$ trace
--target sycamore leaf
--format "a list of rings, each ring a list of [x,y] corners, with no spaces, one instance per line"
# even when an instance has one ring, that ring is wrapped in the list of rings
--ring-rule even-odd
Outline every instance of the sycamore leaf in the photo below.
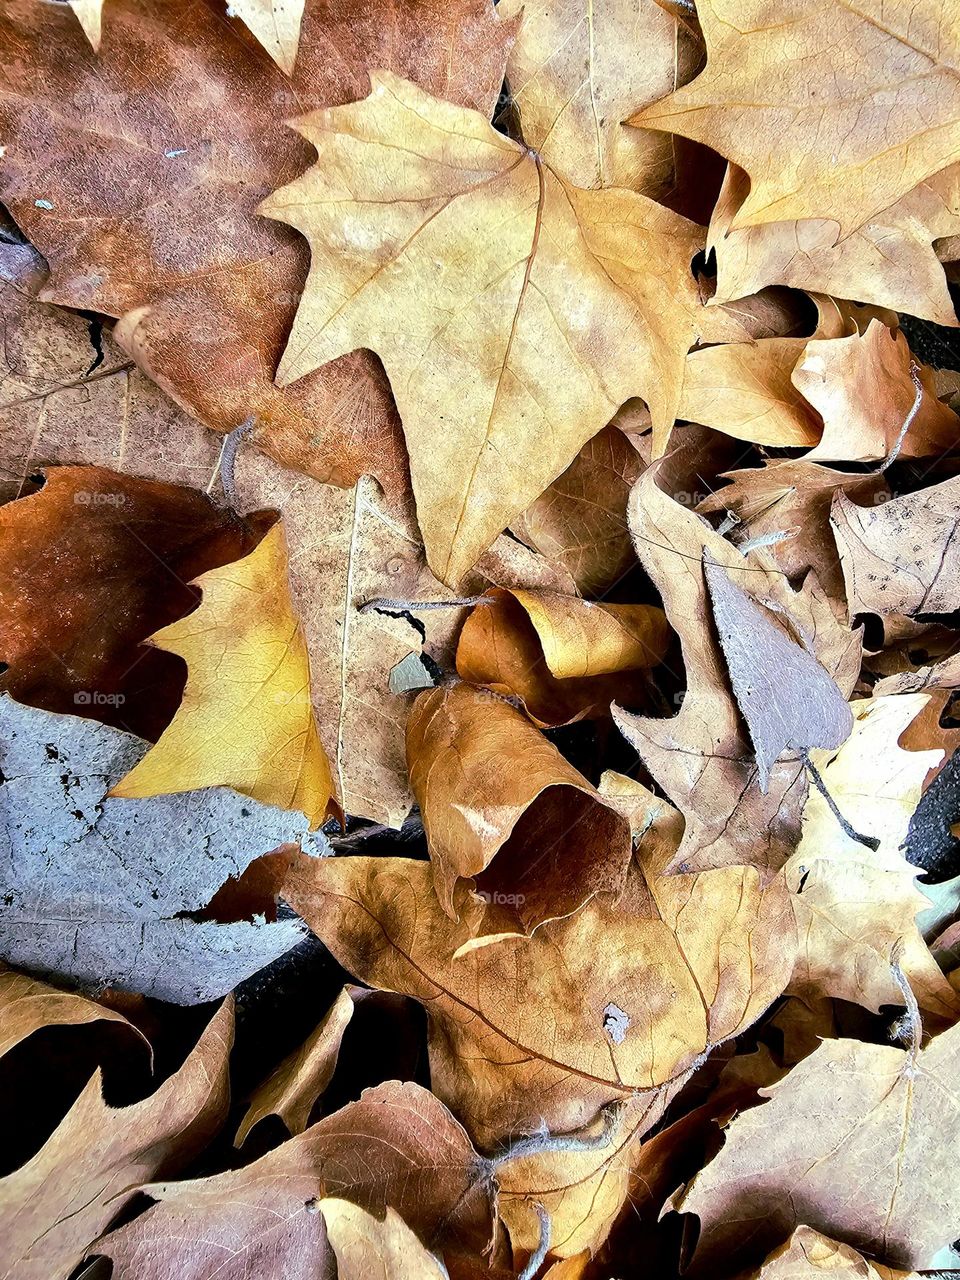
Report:
[[[835,1241],[808,1226],[798,1226],[788,1240],[771,1254],[750,1280],[818,1280],[824,1276],[857,1280],[920,1280],[917,1276],[872,1263],[848,1245]]]
[[[296,58],[304,9],[305,0],[231,0],[230,7],[233,15],[241,19],[276,63],[288,76],[292,75]]]
[[[530,938],[510,937],[480,945],[469,926],[467,893],[454,899],[465,923],[457,924],[444,913],[432,890],[433,870],[421,861],[390,857],[302,858],[293,867],[282,893],[348,970],[371,985],[413,996],[429,1007],[432,1089],[464,1120],[477,1142],[485,1148],[544,1123],[552,1131],[569,1132],[593,1121],[603,1104],[637,1093],[654,1107],[666,1104],[677,1082],[711,1047],[748,1026],[781,990],[793,963],[793,933],[780,890],[763,892],[754,868],[733,867],[699,876],[663,876],[634,867],[619,903],[596,898],[571,917],[545,924]]]
[[[8,667],[0,677],[0,688],[22,701],[64,713],[91,715],[143,736],[154,737],[162,732],[179,703],[183,672],[176,660],[140,646],[153,630],[179,618],[194,605],[198,594],[187,585],[190,579],[247,553],[256,543],[270,517],[252,516],[247,525],[204,494],[174,485],[136,479],[99,467],[55,467],[46,472],[42,490],[0,507],[0,658]]]
[[[774,624],[771,617],[735,582],[705,547],[703,557],[703,572],[709,591],[715,625],[737,704],[744,718],[756,754],[761,792],[767,792],[772,766],[786,751],[806,752],[810,747],[839,748],[852,729],[852,714],[841,691],[812,653]]]
[[[614,698],[634,706],[644,702],[649,688],[648,670],[664,659],[671,637],[662,610],[646,605],[596,604],[556,593],[515,589],[489,591],[469,616],[461,631],[456,654],[457,671],[463,679],[519,698],[534,722],[547,728],[585,718],[606,718]]]
[[[863,508],[839,492],[834,499],[831,518],[841,559],[850,616],[870,612],[886,619],[901,615],[922,620],[926,615],[949,614],[960,605],[960,545],[956,540],[960,479],[952,478],[914,493],[908,493],[879,506]]]
[[[607,0],[599,7],[588,0],[564,0],[548,5],[526,5],[520,0],[500,0],[504,16],[522,15],[517,37],[507,65],[508,82],[519,113],[524,140],[564,179],[584,188],[625,187],[659,199],[674,185],[674,150],[669,136],[630,128],[623,122],[630,112],[657,101],[693,75],[700,57],[697,42],[668,10],[655,4],[638,6],[631,0]]]
[[[736,1118],[727,1129],[723,1149],[675,1201],[674,1208],[701,1218],[695,1265],[701,1271],[721,1256],[726,1267],[766,1251],[801,1224],[840,1237],[865,1253],[881,1256],[895,1266],[922,1268],[960,1232],[960,1193],[952,1164],[960,1135],[960,1109],[954,1089],[960,1052],[960,1025],[936,1037],[920,1052],[844,1039],[826,1041],[777,1084],[763,1091],[771,1100]]]
[[[900,944],[900,963],[922,1008],[953,1022],[960,1013],[960,1005],[930,954],[917,926],[917,915],[927,904],[916,878],[920,871],[905,860],[901,849],[928,770],[939,757],[940,751],[903,751],[897,739],[924,706],[926,694],[874,698],[853,703],[853,732],[838,752],[812,752],[827,789],[846,819],[857,829],[880,838],[879,848],[873,851],[846,836],[819,791],[811,790],[804,808],[802,838],[783,871],[793,903],[801,949],[789,990],[810,1003],[826,996],[858,1003],[876,1012],[883,1005],[903,1005],[903,996],[888,963],[893,945]]]
[[[303,285],[308,252],[297,236],[255,215],[259,200],[309,164],[311,151],[283,122],[298,113],[360,97],[367,91],[369,68],[389,67],[443,96],[490,113],[500,91],[513,28],[497,19],[492,0],[424,0],[416,4],[379,0],[312,0],[305,11],[295,72],[287,79],[238,24],[195,0],[109,0],[103,45],[94,55],[69,9],[61,5],[12,0],[0,15],[0,48],[17,51],[0,92],[0,138],[6,147],[4,198],[18,224],[51,264],[46,297],[64,305],[122,318],[116,338],[167,392],[208,425],[223,433],[256,415],[256,443],[277,458],[325,481],[349,486],[370,470],[394,493],[408,485],[402,434],[382,369],[368,353],[353,354],[291,388],[277,389],[273,379]]]
[[[512,525],[515,532],[552,562],[563,565],[572,575],[578,591],[586,597],[598,597],[617,583],[636,562],[626,522],[626,506],[630,489],[648,461],[621,430],[612,423],[587,442],[567,469],[543,492]]]
[[[730,164],[710,224],[708,247],[716,251],[717,287],[713,303],[729,303],[774,283],[864,301],[953,327],[957,322],[944,271],[932,241],[960,232],[960,165],[953,164],[915,187],[854,232],[838,240],[836,223],[828,218],[770,223],[730,230],[731,223],[750,186],[746,173]]]
[[[677,132],[714,148],[748,173],[751,189],[732,222],[733,228],[801,219],[829,218],[839,226],[838,239],[850,234],[917,185],[954,161],[960,146],[960,89],[956,75],[960,46],[956,29],[945,22],[934,0],[917,5],[903,0],[864,0],[859,7],[837,0],[815,5],[799,0],[705,0],[697,8],[707,47],[707,66],[694,82],[632,118],[632,124]]]
[[[882,475],[865,476],[832,469],[802,459],[768,461],[762,467],[726,472],[722,478],[731,482],[706,498],[696,509],[703,513],[733,513],[738,520],[730,536],[741,542],[787,531],[792,535],[766,545],[766,554],[797,585],[811,569],[834,606],[846,617],[844,585],[830,523],[831,502],[836,491],[843,491],[864,504],[885,500],[891,493]]]
[[[421,811],[432,864],[434,885],[441,907],[452,920],[459,918],[454,896],[459,879],[473,878],[470,896],[483,915],[473,928],[484,935],[530,933],[544,922],[570,914],[599,892],[620,895],[632,853],[628,823],[521,713],[504,700],[462,683],[421,693],[412,708],[407,728],[407,761],[413,790]]]
[[[116,1023],[127,1028],[137,1037],[141,1033],[118,1011],[97,1003],[79,994],[60,990],[27,975],[0,967],[0,1057],[37,1031],[50,1026],[68,1025],[75,1026],[102,1020]]]
[[[181,707],[155,747],[111,790],[112,797],[141,798],[227,785],[265,805],[301,810],[316,828],[337,805],[330,769],[319,738],[311,706],[309,658],[291,598],[282,525],[278,523],[267,533],[254,551],[244,559],[202,575],[194,584],[202,590],[202,601],[194,613],[150,637],[156,645],[183,658],[189,669]]]
[[[823,419],[823,436],[805,460],[855,462],[887,459],[897,447],[903,457],[921,457],[944,452],[960,443],[960,418],[936,398],[932,370],[925,368],[918,373],[922,386],[919,408],[904,436],[903,431],[918,393],[912,375],[910,348],[901,332],[892,333],[885,325],[874,319],[862,335],[809,341],[793,372],[792,381]]]
[[[680,403],[684,356],[695,340],[741,334],[738,323],[701,306],[689,264],[701,242],[696,226],[641,196],[618,189],[590,191],[570,186],[538,157],[493,129],[482,115],[440,101],[390,72],[376,72],[369,98],[300,118],[296,126],[321,155],[307,175],[263,201],[260,212],[297,228],[311,244],[311,273],[277,377],[282,386],[295,382],[339,355],[368,345],[384,362],[404,424],[419,522],[431,567],[438,578],[455,585],[506,525],[570,464],[583,444],[607,424],[624,401],[639,394],[649,402],[660,449]]]
[[[447,1280],[449,1274],[445,1266],[432,1254],[428,1252],[394,1209],[388,1206],[382,1221],[350,1201],[328,1198],[320,1201],[319,1210],[323,1217],[328,1238],[336,1258],[338,1280],[365,1280],[374,1273],[386,1280]]]
[[[95,1251],[112,1259],[115,1280],[168,1280],[172,1268],[184,1280],[249,1280],[250,1274],[318,1276],[328,1252],[320,1209],[324,1196],[340,1197],[382,1218],[388,1206],[395,1210],[423,1243],[446,1254],[482,1254],[491,1245],[494,1223],[493,1186],[489,1164],[477,1155],[464,1129],[431,1093],[417,1085],[390,1082],[364,1092],[362,1097],[245,1167],[205,1178],[149,1185],[142,1189],[156,1201],[144,1214],[98,1241]]]
[[[240,876],[253,860],[287,842],[308,841],[304,816],[266,808],[226,788],[141,801],[115,800],[104,793],[146,753],[149,744],[105,725],[24,707],[4,696],[0,701],[0,828],[0,955],[10,963],[98,987],[108,985],[186,1004],[218,998],[303,939],[299,922],[230,917],[221,922],[216,913],[195,919],[229,878]],[[326,847],[318,838],[311,846],[320,853]],[[254,909],[264,913],[272,903],[265,902]]]
[[[799,593],[792,590],[784,577],[753,554],[748,558],[659,486],[671,484],[670,457],[642,475],[631,496],[629,517],[638,555],[660,593],[667,617],[679,631],[688,684],[678,716],[666,719],[636,716],[615,707],[613,718],[664,791],[683,813],[687,823],[673,869],[694,870],[747,862],[770,875],[779,868],[793,850],[799,834],[799,817],[807,786],[801,761],[785,759],[771,766],[767,794],[760,790],[758,765],[730,687],[725,658],[710,629],[710,603],[702,562],[706,551],[734,582],[757,599],[775,607],[770,624],[785,622],[785,637],[806,636],[819,663],[847,696],[856,680],[860,663],[860,637],[839,623],[815,582],[809,578]]]
[[[175,1172],[201,1152],[225,1120],[229,1104],[228,1058],[233,1039],[233,1005],[229,999],[212,1019],[184,1065],[148,1097],[127,1107],[113,1108],[102,1099],[100,1073],[95,1074],[64,1119],[37,1154],[19,1169],[0,1180],[0,1221],[9,1275],[31,1280],[67,1280],[89,1246],[131,1200],[139,1182]]]

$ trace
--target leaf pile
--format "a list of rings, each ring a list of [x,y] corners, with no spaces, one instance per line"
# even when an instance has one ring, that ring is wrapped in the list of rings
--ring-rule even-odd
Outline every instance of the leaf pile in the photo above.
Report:
[[[617,0],[176,0],[7,0],[0,9],[0,1035],[0,1235],[8,1280],[593,1280],[654,1275],[663,1280],[887,1280],[960,1270],[960,416],[953,292],[960,255],[960,12],[955,4],[769,0],[631,4]]]

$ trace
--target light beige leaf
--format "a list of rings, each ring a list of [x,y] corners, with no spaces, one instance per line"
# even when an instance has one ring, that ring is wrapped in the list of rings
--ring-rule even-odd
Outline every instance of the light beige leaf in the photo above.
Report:
[[[230,0],[230,14],[241,19],[280,68],[288,75],[292,75],[298,47],[305,0]]]

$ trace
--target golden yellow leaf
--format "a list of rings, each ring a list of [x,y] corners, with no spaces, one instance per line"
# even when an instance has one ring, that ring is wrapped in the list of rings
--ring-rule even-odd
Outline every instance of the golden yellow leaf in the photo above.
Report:
[[[226,785],[263,803],[304,812],[317,827],[336,803],[329,766],[319,739],[310,701],[310,677],[307,651],[290,596],[283,526],[276,524],[250,555],[235,563],[202,575],[196,581],[204,595],[196,612],[154,634],[153,642],[185,659],[189,673],[181,707],[159,741],[110,794],[119,797],[136,798]]]
[[[689,265],[702,240],[695,225],[637,194],[618,189],[589,192],[569,185],[531,152],[494,130],[482,115],[432,97],[394,74],[378,72],[367,100],[304,116],[296,126],[321,154],[315,168],[262,203],[261,212],[297,228],[311,243],[311,271],[277,378],[285,386],[342,353],[369,346],[383,359],[404,424],[418,515],[431,569],[443,582],[456,583],[507,524],[568,466],[584,443],[606,425],[626,399],[640,395],[650,403],[657,446],[662,448],[678,407],[686,352],[696,340],[743,336],[738,321],[701,305]]]
[[[732,221],[734,227],[813,218],[830,218],[838,225],[838,239],[852,233],[921,182],[953,162],[960,150],[960,29],[935,0],[824,0],[704,0],[696,7],[708,49],[707,66],[694,82],[632,118],[634,124],[676,132],[709,145],[748,172],[751,190]]]

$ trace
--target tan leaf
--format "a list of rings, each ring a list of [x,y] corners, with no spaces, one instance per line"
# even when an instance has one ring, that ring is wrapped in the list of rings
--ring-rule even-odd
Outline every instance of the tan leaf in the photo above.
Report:
[[[570,914],[599,892],[620,895],[632,852],[628,823],[524,716],[504,700],[462,683],[421,693],[414,704],[407,726],[407,759],[413,792],[420,806],[431,859],[434,887],[443,911],[454,921],[460,917],[454,894],[460,878],[473,878],[471,919],[474,930],[484,935],[528,933],[545,922]]]
[[[824,1275],[839,1277],[850,1277],[855,1280],[920,1280],[914,1275],[873,1264],[848,1245],[835,1241],[808,1226],[799,1226],[787,1241],[772,1253],[754,1275],[756,1280],[813,1280]]]
[[[678,406],[685,354],[696,338],[742,333],[737,322],[702,307],[688,266],[701,241],[696,227],[643,197],[623,190],[587,191],[569,186],[537,157],[493,129],[480,114],[441,102],[391,73],[376,73],[366,100],[301,118],[296,125],[321,155],[315,168],[262,203],[260,211],[299,229],[311,245],[311,272],[277,379],[287,386],[342,353],[369,345],[384,362],[404,422],[418,515],[429,562],[437,577],[455,585],[502,529],[554,480],[631,395],[648,399],[661,448]],[[433,281],[426,304],[422,280]]]
[[[700,1233],[695,1265],[700,1272],[719,1256],[732,1268],[744,1256],[762,1254],[801,1224],[843,1239],[867,1254],[883,1256],[892,1266],[923,1268],[960,1230],[960,1195],[951,1162],[960,1133],[960,1108],[954,1090],[960,1044],[959,1025],[937,1037],[921,1053],[845,1039],[827,1041],[795,1067],[783,1081],[763,1091],[771,1100],[735,1119],[728,1128],[723,1149],[677,1200],[675,1208],[700,1217]]]
[[[936,398],[932,370],[922,369],[919,374],[923,387],[919,408],[904,437],[903,429],[918,393],[911,375],[911,353],[905,338],[874,319],[864,333],[828,340],[810,340],[793,372],[792,381],[823,419],[823,436],[804,460],[857,462],[887,459],[900,441],[900,456],[920,457],[938,454],[957,445],[960,440],[960,418]]]
[[[368,353],[353,354],[289,389],[276,388],[274,376],[302,288],[308,259],[306,246],[289,231],[255,215],[259,199],[310,164],[311,150],[284,122],[300,112],[358,98],[368,91],[368,69],[388,66],[440,95],[490,113],[500,91],[512,29],[498,20],[491,0],[425,0],[417,5],[384,0],[313,0],[305,11],[295,72],[288,80],[239,25],[194,0],[109,0],[100,54],[91,51],[72,13],[60,5],[14,0],[0,14],[0,48],[16,50],[0,100],[0,135],[5,146],[5,200],[17,222],[50,263],[51,277],[44,297],[65,305],[122,318],[117,340],[170,395],[209,426],[228,432],[252,414],[257,418],[256,442],[273,456],[322,480],[348,486],[370,470],[395,494],[409,484],[402,435],[383,370]]]
[[[516,532],[552,562],[563,565],[572,575],[579,592],[588,597],[601,595],[619,581],[636,561],[626,522],[626,506],[630,488],[644,468],[646,460],[623,432],[611,424],[587,441],[568,468],[525,511],[512,526]]]
[[[519,112],[524,139],[562,178],[583,188],[624,187],[660,199],[674,184],[674,151],[670,137],[632,128],[623,123],[630,112],[657,101],[693,75],[701,54],[697,42],[669,11],[655,4],[638,6],[631,0],[609,0],[599,7],[586,0],[566,0],[547,6],[524,5],[520,0],[502,0],[504,16],[523,15],[507,68],[508,81]]]
[[[664,1106],[674,1085],[711,1047],[749,1025],[781,990],[793,965],[792,921],[780,891],[762,893],[756,870],[738,866],[699,876],[660,876],[634,869],[619,904],[594,899],[572,917],[543,925],[531,938],[512,938],[473,946],[470,931],[445,915],[432,891],[432,869],[422,862],[388,857],[303,858],[295,865],[283,894],[348,970],[371,985],[411,995],[429,1007],[431,1076],[433,1090],[457,1112],[483,1148],[544,1124],[553,1132],[571,1132],[591,1123],[606,1102],[638,1093],[650,1107]],[[454,904],[466,913],[465,893]]]
[[[606,718],[614,698],[634,706],[645,703],[649,685],[648,671],[665,657],[671,636],[661,609],[645,605],[595,604],[557,593],[516,589],[490,591],[468,617],[460,633],[456,658],[458,674],[471,683],[488,686],[501,694],[517,695],[536,724],[551,727],[585,718]]]
[[[389,1205],[401,1216],[420,1240],[450,1256],[462,1252],[480,1256],[490,1247],[493,1234],[493,1186],[489,1164],[478,1156],[462,1127],[433,1095],[418,1085],[390,1082],[364,1092],[363,1096],[245,1167],[204,1178],[148,1184],[144,1189],[156,1202],[147,1211],[98,1242],[95,1251],[112,1259],[116,1280],[168,1280],[172,1268],[184,1280],[248,1280],[252,1273],[266,1276],[321,1275],[327,1247],[320,1208],[325,1197],[344,1198],[382,1219]]]
[[[134,1035],[140,1036],[140,1032],[121,1013],[78,994],[60,990],[29,976],[0,966],[0,1057],[37,1031],[49,1026],[68,1025],[75,1026],[100,1020],[114,1022],[130,1029]]]
[[[943,268],[932,242],[960,230],[960,166],[954,164],[927,179],[852,233],[838,239],[836,222],[826,218],[770,223],[730,230],[730,225],[749,188],[749,179],[736,165],[729,165],[711,224],[707,243],[717,254],[717,288],[713,301],[727,303],[773,284],[862,300],[952,327],[957,323]]]
[[[229,999],[212,1019],[184,1065],[147,1098],[126,1107],[110,1108],[102,1098],[99,1071],[38,1153],[19,1169],[0,1180],[0,1218],[9,1273],[22,1280],[67,1280],[90,1245],[131,1200],[139,1183],[158,1175],[174,1173],[203,1150],[225,1119],[229,1101],[228,1057],[233,1038],[233,1002]]]
[[[233,15],[241,19],[276,63],[288,76],[293,74],[299,41],[301,24],[306,0],[231,0],[230,7]]]
[[[675,131],[714,148],[748,173],[752,185],[733,221],[735,227],[813,218],[831,218],[839,227],[838,239],[852,233],[921,182],[954,161],[959,147],[960,88],[954,71],[960,54],[956,30],[946,29],[935,3],[925,0],[921,8],[904,0],[881,6],[873,0],[859,8],[834,0],[814,8],[799,0],[741,0],[734,15],[727,0],[704,0],[697,9],[707,47],[707,67],[692,83],[634,117],[632,124]]]
[[[153,643],[184,658],[189,672],[181,707],[155,747],[110,791],[117,798],[140,798],[226,785],[262,803],[304,812],[316,827],[337,807],[330,768],[319,739],[311,705],[309,661],[303,635],[291,601],[282,525],[276,524],[245,559],[204,574],[195,581],[203,596],[196,612],[154,634]]]
[[[891,947],[901,945],[901,964],[923,1009],[954,1022],[960,1012],[960,1006],[929,952],[916,924],[916,915],[928,905],[915,880],[919,872],[900,852],[928,770],[941,754],[937,751],[903,751],[897,738],[923,707],[928,695],[912,694],[853,702],[854,726],[849,740],[836,752],[812,752],[827,788],[844,817],[859,831],[879,837],[880,847],[874,851],[847,837],[818,791],[811,789],[804,809],[802,839],[783,872],[793,903],[801,949],[789,990],[810,1002],[826,996],[862,1004],[877,1013],[882,1005],[903,1005],[903,996],[890,968]]]
[[[336,1257],[338,1280],[365,1280],[374,1273],[385,1280],[447,1280],[448,1271],[433,1254],[429,1253],[392,1207],[388,1206],[382,1221],[348,1200],[325,1198],[319,1202],[319,1210],[323,1217],[328,1238]]]
[[[660,593],[667,617],[679,630],[688,686],[678,715],[669,719],[644,718],[615,708],[614,719],[663,790],[683,813],[687,824],[672,869],[693,870],[748,862],[770,875],[780,867],[793,850],[799,834],[799,817],[807,786],[801,761],[784,759],[772,766],[768,794],[761,793],[756,761],[730,688],[723,654],[710,629],[710,608],[702,565],[705,549],[737,584],[762,604],[771,604],[770,623],[785,621],[788,638],[807,637],[819,662],[848,696],[860,669],[860,640],[838,621],[813,580],[808,578],[801,592],[794,592],[781,573],[766,565],[759,551],[747,557],[659,487],[670,484],[670,458],[642,475],[631,496],[629,517],[638,555]]]
[[[69,0],[70,5],[91,45],[94,50],[99,50],[101,40],[103,0]]]

